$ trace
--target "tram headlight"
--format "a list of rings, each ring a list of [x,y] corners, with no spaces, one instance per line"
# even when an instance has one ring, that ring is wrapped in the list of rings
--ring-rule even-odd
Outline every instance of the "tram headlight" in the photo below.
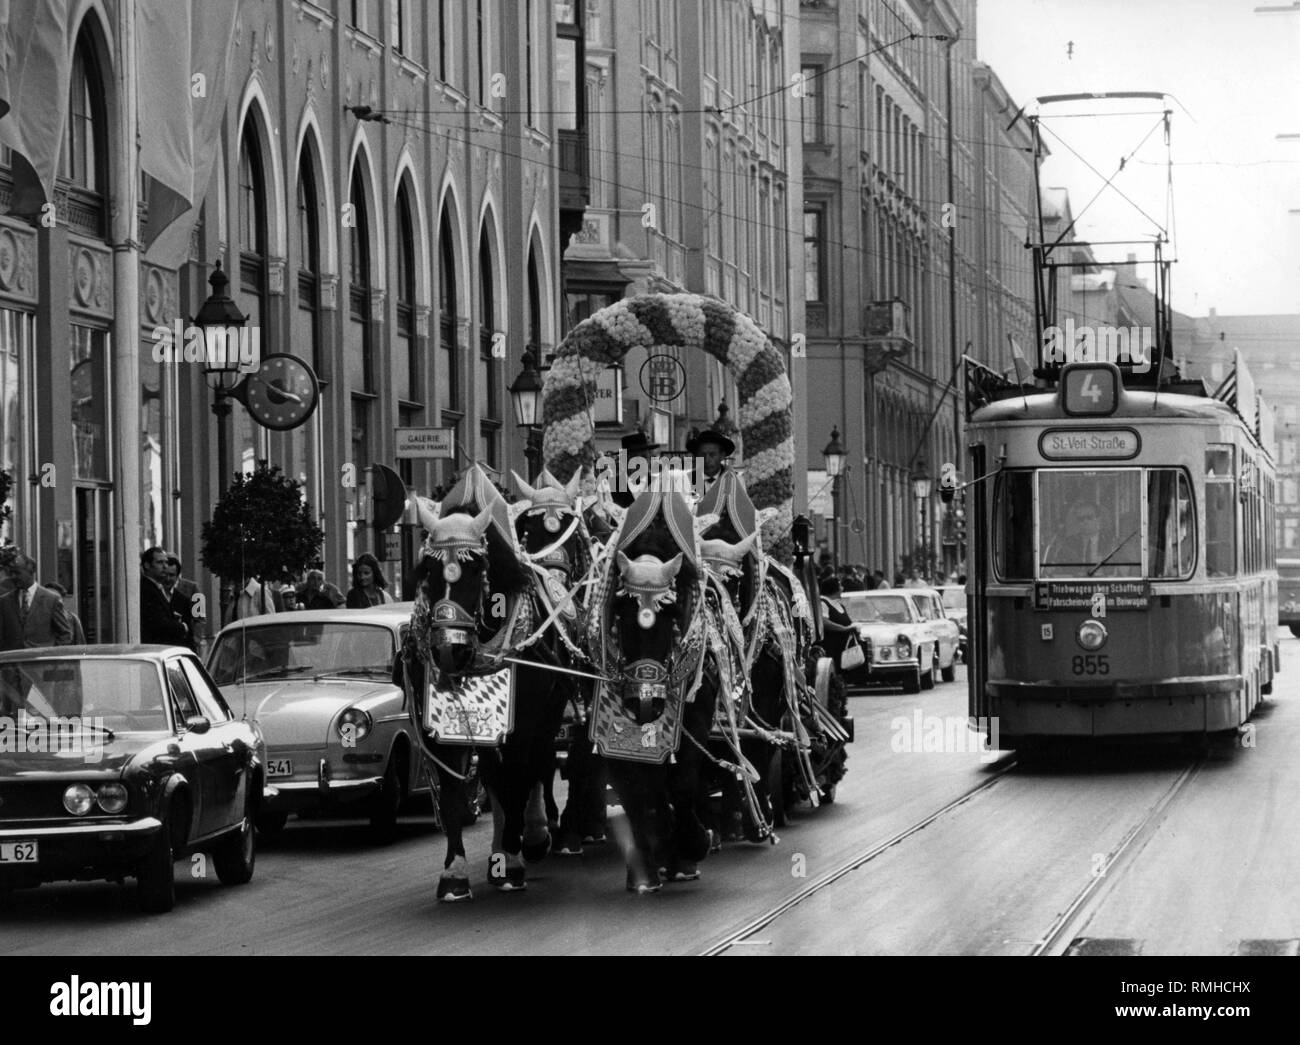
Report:
[[[1086,650],[1093,651],[1100,649],[1105,643],[1107,639],[1107,630],[1099,620],[1089,619],[1080,624],[1076,632],[1076,640],[1079,646]]]

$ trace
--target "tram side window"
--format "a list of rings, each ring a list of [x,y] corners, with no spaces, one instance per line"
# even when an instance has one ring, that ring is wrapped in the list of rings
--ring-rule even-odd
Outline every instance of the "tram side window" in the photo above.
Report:
[[[1220,446],[1207,449],[1205,457],[1206,469],[1206,501],[1205,518],[1206,540],[1206,568],[1208,576],[1230,576],[1236,573],[1235,551],[1236,547],[1236,508],[1233,460],[1233,446]]]
[[[994,498],[994,538],[993,543],[995,572],[1003,581],[1028,581],[1033,579],[1033,515],[1032,472],[1005,471],[997,477]]]
[[[1196,554],[1196,531],[1191,486],[1185,474],[1173,469],[1153,469],[1148,472],[1148,553],[1149,575],[1154,578],[1189,578],[1194,571]]]

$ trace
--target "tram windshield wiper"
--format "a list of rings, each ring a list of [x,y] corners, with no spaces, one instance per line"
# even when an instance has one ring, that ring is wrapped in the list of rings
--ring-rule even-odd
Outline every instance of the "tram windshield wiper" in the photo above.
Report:
[[[1090,570],[1087,575],[1090,577],[1094,576],[1098,570],[1108,563],[1111,558],[1127,545],[1128,542],[1138,535],[1140,526],[1133,531],[1119,542],[1115,547]]]

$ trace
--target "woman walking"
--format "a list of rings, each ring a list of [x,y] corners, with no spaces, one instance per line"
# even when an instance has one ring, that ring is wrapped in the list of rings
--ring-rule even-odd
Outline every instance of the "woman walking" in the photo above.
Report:
[[[394,602],[393,596],[387,590],[387,583],[374,556],[365,552],[357,558],[352,567],[352,586],[348,593],[345,605],[349,608],[364,608]]]

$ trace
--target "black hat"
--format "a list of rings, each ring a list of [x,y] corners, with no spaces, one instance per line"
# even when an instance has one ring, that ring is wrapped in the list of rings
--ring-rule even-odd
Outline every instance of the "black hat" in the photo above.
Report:
[[[622,449],[630,455],[640,452],[646,452],[658,449],[661,444],[650,442],[644,431],[638,428],[631,433],[622,437],[621,443]]]
[[[686,450],[692,454],[698,454],[705,443],[714,443],[721,448],[725,456],[729,456],[735,453],[736,449],[735,443],[726,436],[713,429],[706,429],[686,441]]]

